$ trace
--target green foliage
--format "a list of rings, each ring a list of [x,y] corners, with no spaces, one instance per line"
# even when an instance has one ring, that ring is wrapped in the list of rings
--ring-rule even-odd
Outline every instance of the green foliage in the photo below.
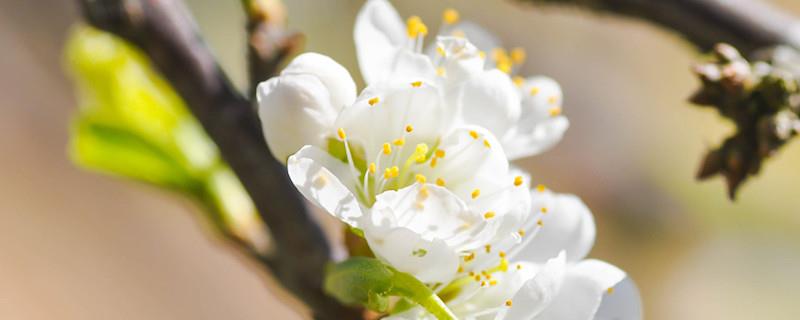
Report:
[[[454,315],[431,289],[411,275],[404,273],[384,264],[377,259],[364,257],[353,257],[328,268],[324,285],[326,292],[335,297],[345,304],[356,305],[361,305],[371,310],[385,313],[389,308],[389,297],[394,296],[404,298],[400,301],[412,302],[421,306],[439,319],[456,319]],[[396,311],[406,310],[408,306],[396,309]]]
[[[170,85],[155,72],[144,55],[128,43],[110,34],[86,27],[79,27],[72,33],[66,48],[67,64],[73,75],[78,92],[80,108],[73,120],[69,153],[75,163],[87,169],[144,182],[184,193],[207,207],[212,219],[222,230],[242,238],[251,238],[255,229],[262,227],[250,199],[239,181],[222,160],[216,147]]]

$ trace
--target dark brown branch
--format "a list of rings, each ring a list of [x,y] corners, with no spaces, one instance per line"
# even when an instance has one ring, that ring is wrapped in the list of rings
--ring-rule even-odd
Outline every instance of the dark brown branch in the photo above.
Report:
[[[275,256],[263,258],[277,279],[294,294],[308,304],[319,319],[353,319],[358,317],[358,312],[343,306],[323,293],[322,286],[325,264],[329,261],[330,249],[322,232],[309,213],[301,197],[292,186],[284,167],[271,156],[262,135],[258,117],[252,104],[233,88],[199,35],[194,20],[180,0],[80,0],[84,16],[94,26],[118,35],[140,47],[150,58],[155,67],[167,78],[220,149],[222,155],[238,176],[254,201],[274,240]]]
[[[285,9],[280,1],[242,0],[243,5],[247,14],[247,31],[249,90],[250,97],[254,97],[256,88],[259,83],[266,80],[276,74],[279,68],[286,59],[296,53],[302,45],[304,39],[302,34],[285,30]]]
[[[800,48],[800,29],[796,24],[798,19],[758,0],[518,0],[523,2],[563,4],[572,5],[605,13],[611,13],[645,20],[676,32],[684,37],[703,51],[711,50],[716,43],[724,42],[732,45],[748,56],[761,49],[781,44]]]

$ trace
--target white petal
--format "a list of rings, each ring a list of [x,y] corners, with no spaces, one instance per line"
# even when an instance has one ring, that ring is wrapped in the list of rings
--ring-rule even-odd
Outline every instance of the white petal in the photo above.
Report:
[[[426,55],[405,49],[400,49],[396,51],[390,65],[391,69],[386,78],[380,79],[383,80],[402,81],[409,82],[420,80],[428,82],[438,81],[436,75],[436,71],[430,58]]]
[[[458,37],[463,36],[467,39],[479,49],[488,52],[495,48],[501,47],[501,43],[497,37],[481,26],[471,21],[464,21],[442,29],[441,36],[454,36]]]
[[[352,226],[359,227],[356,220],[363,215],[359,204],[351,189],[357,184],[349,168],[345,163],[332,157],[326,152],[314,146],[305,146],[298,152],[290,157],[287,163],[287,167],[291,180],[298,189],[306,198],[332,215]]]
[[[604,296],[615,294],[608,288],[613,288],[626,278],[626,274],[614,266],[598,260],[586,260],[568,268],[558,296],[536,319],[546,320],[555,319],[590,320],[594,318]]]
[[[432,143],[445,132],[453,120],[445,117],[445,110],[440,97],[438,89],[431,84],[426,82],[417,87],[408,82],[392,82],[372,85],[365,89],[353,105],[343,110],[336,122],[336,127],[344,128],[350,141],[355,145],[363,146],[369,159],[373,159],[381,150],[383,143],[387,143],[406,135],[406,126],[413,126],[413,132],[406,138],[406,144],[412,146],[404,149],[413,153],[415,143],[421,142]],[[371,106],[370,101],[379,101]]]
[[[569,121],[564,115],[558,115],[538,123],[527,131],[523,131],[518,127],[511,130],[503,139],[503,144],[510,161],[539,154],[551,148],[561,141],[566,131],[569,127]]]
[[[405,228],[393,228],[385,234],[376,235],[365,230],[365,236],[374,253],[388,264],[400,271],[408,273],[425,283],[446,283],[453,279],[457,271],[459,259],[457,253],[441,239],[424,239],[420,234]]]
[[[501,138],[509,128],[516,124],[520,116],[520,98],[517,87],[513,83],[508,75],[494,68],[470,79],[462,85],[459,100],[461,108],[461,118],[466,123],[485,127]]]
[[[330,95],[330,102],[334,109],[338,112],[345,106],[352,104],[356,96],[356,86],[352,78],[349,73],[345,68],[329,57],[318,53],[305,53],[296,57],[281,73],[281,75],[295,75],[308,74],[316,76],[323,84],[327,88]]]
[[[560,141],[569,126],[569,122],[561,113],[561,108],[563,101],[563,96],[559,84],[553,79],[542,76],[528,78],[520,89],[522,100],[520,117],[516,127],[512,130],[502,139],[510,159],[516,159],[537,154],[547,150]]]
[[[456,84],[484,72],[484,65],[485,59],[481,57],[478,49],[465,38],[453,37],[438,37],[436,46],[444,52],[444,57],[438,52],[431,53],[435,56],[438,55],[438,59],[443,59],[442,65],[445,72],[444,76],[447,82],[452,84]]]
[[[403,22],[398,14],[387,0],[369,0],[361,9],[356,19],[354,36],[360,69],[365,82],[370,84],[387,78],[391,70],[392,62],[397,51],[407,39]]]
[[[532,319],[546,309],[556,297],[560,295],[561,288],[564,281],[565,267],[565,257],[563,253],[555,258],[548,260],[546,264],[538,271],[534,277],[526,282],[517,292],[512,299],[512,305],[504,319],[523,320],[528,319]],[[565,319],[573,320],[573,318],[563,318],[545,317],[540,319],[556,320]]]
[[[526,247],[520,249],[519,253],[515,255],[515,259],[537,262],[541,262],[565,250],[568,262],[575,262],[584,258],[589,252],[593,246],[596,232],[594,220],[588,207],[576,196],[567,194],[556,194],[549,191],[541,192],[535,190],[531,191],[532,206],[533,210],[541,212],[544,207],[547,212],[539,216],[543,223],[534,237]]]
[[[637,288],[634,282],[630,278],[626,278],[615,285],[612,293],[604,295],[600,306],[595,316],[594,320],[641,320],[643,316],[642,313],[641,299]]]
[[[287,75],[273,78],[258,85],[257,98],[259,106],[259,113],[264,134],[272,154],[282,162],[290,155],[305,145],[323,145],[338,111],[330,104],[329,93],[323,83],[316,77],[312,75]]]

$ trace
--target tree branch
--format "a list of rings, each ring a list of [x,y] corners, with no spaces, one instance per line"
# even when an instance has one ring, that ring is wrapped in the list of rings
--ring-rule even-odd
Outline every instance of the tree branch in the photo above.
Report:
[[[787,45],[800,49],[800,22],[794,17],[758,0],[517,0],[523,2],[573,5],[603,13],[610,13],[645,20],[676,32],[703,51],[711,50],[716,43],[724,42],[732,45],[748,56],[761,49],[777,45]]]
[[[280,282],[293,293],[308,304],[319,319],[354,319],[360,317],[357,311],[343,306],[322,291],[325,264],[329,261],[330,248],[321,230],[308,211],[302,198],[292,186],[284,166],[272,157],[264,140],[255,108],[230,83],[199,35],[194,20],[180,0],[80,0],[84,17],[94,26],[118,35],[140,47],[186,102],[190,109],[220,149],[222,155],[240,179],[256,205],[273,238],[275,255],[263,259]],[[274,67],[266,70],[264,76],[275,71]]]

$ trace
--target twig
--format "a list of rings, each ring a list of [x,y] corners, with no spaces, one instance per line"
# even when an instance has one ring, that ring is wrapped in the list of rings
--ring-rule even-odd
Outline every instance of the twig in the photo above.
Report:
[[[517,0],[522,2],[572,5],[600,12],[616,14],[645,20],[676,32],[684,37],[703,51],[711,50],[716,43],[724,42],[732,45],[749,57],[758,50],[777,45],[787,45],[800,49],[800,25],[798,19],[759,0]]]
[[[329,260],[330,248],[320,228],[315,222],[306,208],[302,198],[292,186],[284,166],[271,156],[264,140],[256,112],[251,103],[234,89],[197,32],[196,24],[182,2],[177,0],[80,0],[84,16],[94,26],[118,35],[140,47],[186,102],[190,109],[220,149],[222,155],[242,182],[270,230],[275,248],[275,255],[263,259],[280,282],[294,294],[309,305],[318,319],[357,319],[360,312],[341,305],[322,291],[322,285],[325,265]]]

